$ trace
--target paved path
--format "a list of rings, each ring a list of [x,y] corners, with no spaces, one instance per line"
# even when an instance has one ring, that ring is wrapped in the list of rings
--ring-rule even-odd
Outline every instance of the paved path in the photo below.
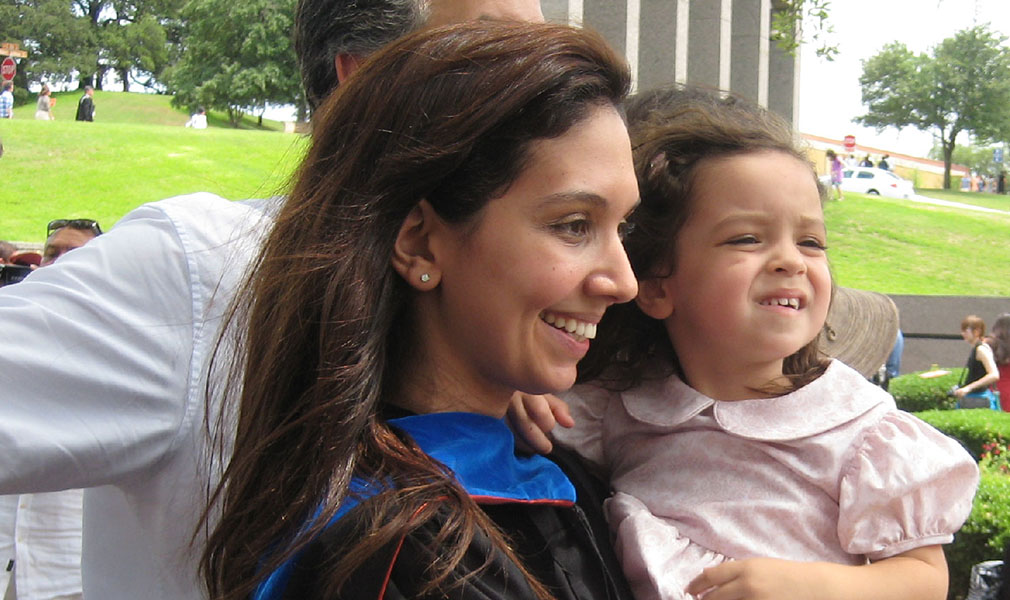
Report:
[[[958,202],[928,197],[919,194],[915,194],[909,198],[910,201],[957,208],[982,212],[1010,215],[1010,211],[1002,210],[979,206]]]

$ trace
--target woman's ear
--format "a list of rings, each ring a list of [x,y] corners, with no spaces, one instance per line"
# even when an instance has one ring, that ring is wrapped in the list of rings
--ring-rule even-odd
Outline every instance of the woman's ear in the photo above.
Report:
[[[664,320],[673,314],[674,308],[673,288],[672,278],[668,277],[648,278],[639,282],[639,291],[635,301],[643,312],[650,317],[659,320]]]
[[[438,226],[438,217],[429,203],[422,199],[408,214],[401,225],[393,248],[392,267],[413,287],[422,291],[427,291],[437,287],[441,274],[431,248],[431,240],[433,228]]]

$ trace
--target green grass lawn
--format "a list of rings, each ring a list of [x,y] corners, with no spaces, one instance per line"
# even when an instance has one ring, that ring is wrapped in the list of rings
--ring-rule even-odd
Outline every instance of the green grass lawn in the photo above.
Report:
[[[0,121],[0,135],[6,151],[0,162],[3,190],[0,194],[0,239],[42,243],[46,223],[53,218],[92,217],[107,228],[139,204],[185,193],[209,191],[230,199],[259,198],[285,192],[289,178],[308,145],[304,137],[276,132],[280,124],[267,122],[266,130],[222,128],[223,115],[210,115],[211,128],[200,131],[182,128],[189,115],[171,108],[167,96],[98,92],[96,123],[75,123],[73,116],[80,93],[58,94],[55,122],[34,121],[34,104],[16,108],[16,119]],[[1010,232],[1010,215],[985,213],[850,193],[843,202],[829,202],[825,209],[829,233],[829,255],[838,284],[888,293],[1010,296],[1010,262],[1006,248]],[[1010,210],[1010,196],[920,189],[921,194],[991,208]],[[255,128],[255,119],[250,116],[245,125]]]
[[[825,208],[829,238],[829,253],[836,281],[842,285],[888,293],[909,294],[982,295],[1010,296],[1010,265],[1007,260],[1007,240],[1010,235],[1010,215],[995,214],[944,207],[876,196],[847,194],[844,202],[829,202]],[[930,190],[918,190],[923,194],[970,204],[978,193],[955,197]],[[998,199],[991,198],[977,205],[988,205]]]
[[[182,126],[188,121],[189,115],[183,110],[170,107],[171,96],[166,95],[101,91],[95,91],[94,98],[96,122],[107,123],[127,123],[151,125]],[[58,101],[53,108],[55,121],[74,121],[77,104],[84,92],[74,92],[59,92],[52,95]],[[283,123],[264,119],[263,127],[257,126],[257,118],[245,115],[239,129],[257,129],[269,131],[283,131]],[[33,120],[36,107],[34,96],[32,102],[15,108],[15,120]],[[208,128],[219,127],[233,129],[224,113],[208,111]]]
[[[48,122],[18,118],[0,123],[0,136],[6,150],[0,164],[4,190],[0,197],[0,239],[42,243],[47,222],[53,218],[74,217],[96,218],[107,229],[130,210],[146,202],[197,191],[209,191],[230,199],[265,197],[283,192],[307,145],[305,137],[274,132],[212,128],[197,130],[174,126],[118,122],[79,123],[69,119]]]

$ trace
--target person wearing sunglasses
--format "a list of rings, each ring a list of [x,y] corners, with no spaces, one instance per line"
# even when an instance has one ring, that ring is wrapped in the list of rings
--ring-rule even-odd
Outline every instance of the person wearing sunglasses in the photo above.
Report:
[[[47,236],[40,265],[42,267],[50,265],[65,253],[84,245],[92,239],[102,234],[102,230],[96,221],[89,219],[58,219],[49,222],[47,229]]]

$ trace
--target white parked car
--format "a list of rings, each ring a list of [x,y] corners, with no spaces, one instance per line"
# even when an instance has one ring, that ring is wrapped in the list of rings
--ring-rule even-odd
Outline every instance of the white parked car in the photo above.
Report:
[[[842,191],[901,198],[910,198],[915,194],[912,182],[902,178],[890,171],[877,168],[863,167],[844,168],[841,186]]]

